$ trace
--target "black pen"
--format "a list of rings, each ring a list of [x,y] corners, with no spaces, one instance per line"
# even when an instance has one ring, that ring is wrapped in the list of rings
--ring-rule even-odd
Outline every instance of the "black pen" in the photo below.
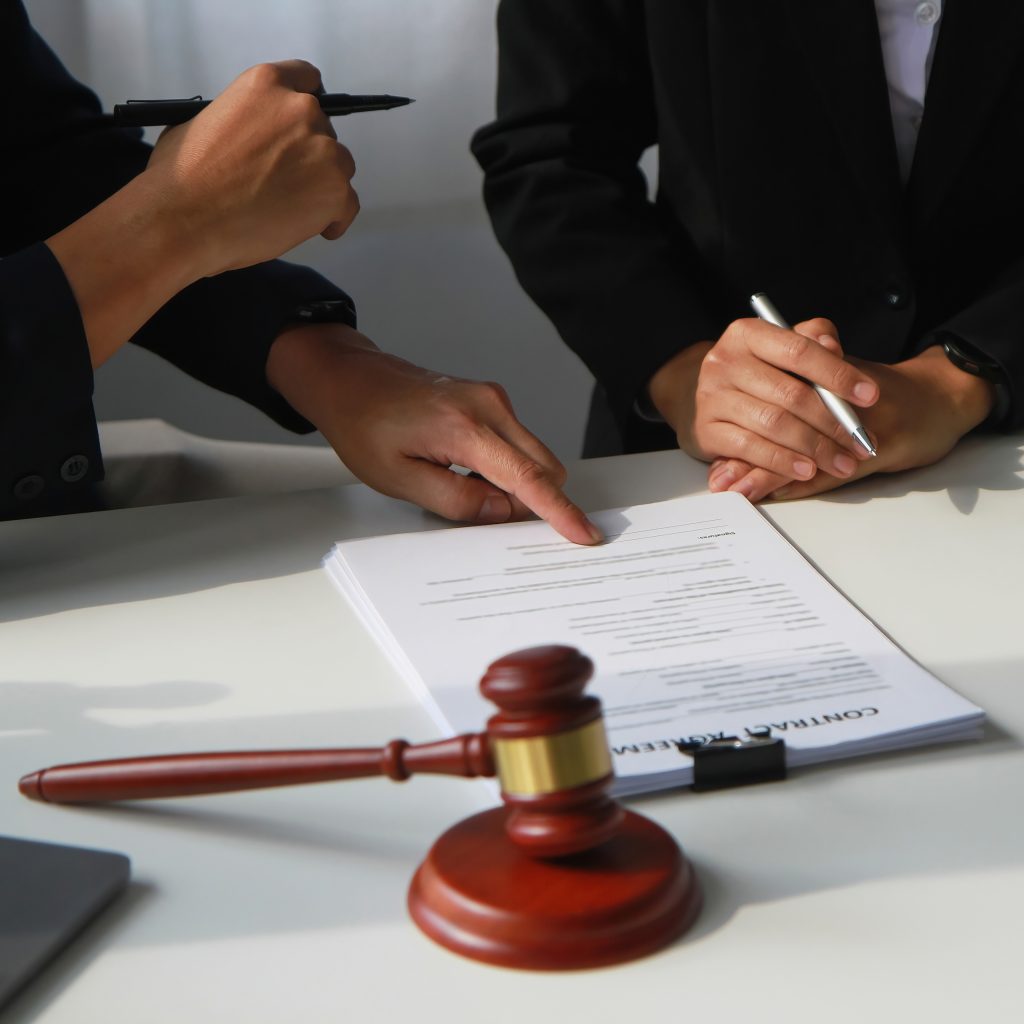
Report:
[[[132,100],[114,106],[113,115],[116,124],[127,127],[166,126],[175,125],[188,121],[211,103],[200,96],[190,98],[140,101]],[[329,116],[341,116],[359,112],[385,110],[413,103],[411,98],[386,95],[353,95],[342,93],[322,93],[317,98],[325,114]]]

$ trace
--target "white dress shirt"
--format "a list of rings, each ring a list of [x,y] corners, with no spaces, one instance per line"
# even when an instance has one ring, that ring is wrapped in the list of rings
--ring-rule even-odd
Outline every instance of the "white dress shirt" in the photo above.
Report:
[[[906,181],[909,175],[919,128],[923,115],[927,82],[942,12],[942,0],[875,0],[881,40],[883,58],[889,90],[891,114],[902,179]]]

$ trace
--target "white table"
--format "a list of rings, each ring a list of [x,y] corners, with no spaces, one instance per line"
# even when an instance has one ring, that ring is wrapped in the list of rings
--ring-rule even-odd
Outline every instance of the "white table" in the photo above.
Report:
[[[406,917],[406,885],[426,849],[445,828],[491,799],[484,783],[445,779],[372,780],[101,809],[64,808],[30,803],[15,791],[20,774],[54,763],[157,752],[278,746],[371,745],[400,735],[416,742],[434,737],[432,725],[319,568],[320,559],[340,537],[440,527],[439,520],[355,486],[0,524],[0,831],[11,835],[124,851],[134,861],[131,892],[10,1011],[10,1021],[138,1022],[423,1020],[508,1022],[673,1020],[814,1022],[1020,1020],[1024,902],[1024,437],[967,441],[939,467],[865,482],[820,499],[766,508],[767,515],[852,599],[927,667],[991,714],[985,741],[869,758],[797,772],[784,783],[699,795],[684,790],[633,803],[676,834],[699,869],[707,901],[703,915],[687,938],[659,954],[619,968],[567,974],[532,974],[477,965],[432,945]],[[676,452],[575,464],[570,492],[588,508],[609,507],[693,492],[703,487],[703,469]]]

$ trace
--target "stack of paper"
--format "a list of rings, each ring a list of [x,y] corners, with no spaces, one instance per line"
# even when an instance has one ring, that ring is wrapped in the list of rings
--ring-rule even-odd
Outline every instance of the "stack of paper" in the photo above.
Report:
[[[785,740],[789,767],[866,753],[980,735],[984,714],[914,662],[839,593],[742,496],[728,493],[690,497],[593,514],[609,540],[597,548],[578,547],[557,537],[545,523],[533,522],[380,537],[337,544],[324,565],[445,732],[480,731],[494,709],[478,694],[477,683],[489,663],[511,651],[551,642],[576,646],[593,660],[597,669],[589,691],[602,698],[620,795],[692,782],[692,757],[680,752],[679,743],[728,736],[746,737],[764,726]]]

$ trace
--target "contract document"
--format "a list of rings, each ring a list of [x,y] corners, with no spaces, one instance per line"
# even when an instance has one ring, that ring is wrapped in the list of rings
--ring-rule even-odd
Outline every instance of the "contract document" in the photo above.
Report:
[[[734,736],[743,739],[767,729],[785,740],[788,767],[930,742],[979,737],[985,714],[917,664],[829,583],[740,495],[722,492],[598,512],[591,516],[608,538],[600,547],[579,547],[561,539],[542,522],[461,528],[350,541],[335,545],[324,566],[445,732],[479,732],[495,709],[478,694],[477,684],[489,663],[512,650],[553,643],[572,645],[594,660],[595,674],[587,690],[602,699],[619,795],[691,783],[693,764],[688,745]]]

